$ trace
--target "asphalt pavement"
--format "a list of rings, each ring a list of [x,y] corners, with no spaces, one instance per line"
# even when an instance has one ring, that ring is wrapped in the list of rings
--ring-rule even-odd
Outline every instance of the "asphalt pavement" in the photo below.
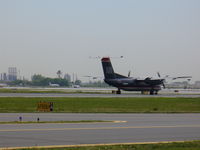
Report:
[[[125,93],[118,95],[120,94],[92,94],[78,93],[66,94],[50,93],[0,93],[0,97],[190,97],[194,98],[196,97],[200,97],[200,93],[196,94],[171,94],[167,93],[155,95],[147,95],[137,94]]]
[[[76,124],[58,123],[36,124],[0,124],[0,148],[32,146],[72,145],[89,144],[123,143],[150,142],[173,141],[200,140],[200,113],[194,114],[85,114],[57,113],[0,113],[0,121],[17,121],[20,115],[24,121],[35,121],[38,116],[41,121],[48,121],[71,120],[102,120],[123,121],[127,122],[97,123],[80,123]]]

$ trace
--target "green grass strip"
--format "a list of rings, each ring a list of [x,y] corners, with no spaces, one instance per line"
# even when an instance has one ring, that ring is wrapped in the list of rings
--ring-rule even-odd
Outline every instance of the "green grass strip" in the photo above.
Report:
[[[37,149],[38,150],[73,150],[199,150],[200,148],[200,141],[193,141],[189,142],[177,142],[167,143],[149,144],[132,144],[114,145],[96,146],[87,146],[75,147],[57,148],[30,148],[33,150]]]
[[[54,112],[77,113],[200,113],[200,98],[143,98],[71,98],[67,97],[61,98],[46,98],[42,97],[38,98],[14,97],[0,97],[0,113],[16,113],[37,112],[37,103],[41,101],[50,102],[54,103]]]

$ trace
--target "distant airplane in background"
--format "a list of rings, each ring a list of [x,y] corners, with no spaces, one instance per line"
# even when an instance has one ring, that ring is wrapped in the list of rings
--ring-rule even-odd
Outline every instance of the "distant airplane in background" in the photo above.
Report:
[[[49,81],[49,86],[52,87],[60,87],[60,85],[58,84],[53,84],[50,82]]]
[[[5,83],[0,83],[0,87],[6,87],[9,86]]]
[[[74,85],[71,87],[76,88],[80,88],[80,85]]]
[[[117,73],[115,73],[110,60],[110,57],[104,57],[101,59],[104,75],[104,81],[111,86],[115,87],[118,89],[116,93],[119,94],[121,94],[121,90],[130,91],[141,91],[142,94],[149,91],[150,95],[158,94],[158,91],[161,90],[162,85],[165,89],[165,83],[164,85],[165,79],[166,78],[160,78],[160,74],[158,72],[158,75],[159,79],[153,79],[149,77],[146,78],[142,80],[140,79],[130,77],[130,71],[128,75],[128,76],[121,75]],[[173,80],[181,78],[193,78],[190,76],[183,76],[181,77],[176,77],[172,78]]]

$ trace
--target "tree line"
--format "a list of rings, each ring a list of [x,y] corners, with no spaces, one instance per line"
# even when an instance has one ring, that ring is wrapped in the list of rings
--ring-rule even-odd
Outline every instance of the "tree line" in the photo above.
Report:
[[[59,77],[55,78],[46,77],[39,74],[36,74],[32,76],[31,81],[27,80],[19,80],[13,81],[8,83],[8,85],[15,86],[41,86],[46,87],[51,85],[49,84],[57,84],[62,87],[69,87],[73,85],[79,85],[83,87],[108,87],[108,86],[105,82],[101,81],[90,81],[87,83],[82,83],[80,79],[79,81],[78,79],[74,81],[74,83],[67,79]]]
[[[60,86],[70,86],[71,84],[71,82],[66,79],[60,78],[52,78],[43,76],[39,74],[36,74],[32,76],[31,81],[25,80],[17,80],[10,83],[10,85],[14,85],[29,86],[49,86],[50,82],[52,84],[58,84]]]

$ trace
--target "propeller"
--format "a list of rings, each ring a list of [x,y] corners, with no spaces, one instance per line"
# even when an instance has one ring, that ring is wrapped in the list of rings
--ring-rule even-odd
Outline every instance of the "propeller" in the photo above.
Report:
[[[161,78],[161,76],[159,72],[157,72],[158,77]]]
[[[162,85],[164,89],[166,88],[165,83],[164,85],[165,79],[161,79]],[[159,72],[157,72],[158,77],[161,78],[161,76]],[[169,76],[167,75],[164,77],[167,78]]]
[[[164,85],[165,79],[162,79],[162,85],[164,89],[166,88],[165,83]]]
[[[130,77],[131,71],[128,72],[128,77]]]
[[[163,78],[161,79],[161,76],[159,72],[157,72],[158,77],[163,81],[162,82],[163,88],[165,88],[165,84],[163,84],[167,81],[165,79],[169,78],[173,80],[180,79],[187,79],[189,82],[191,80],[192,76],[183,76],[175,77],[171,77],[168,75],[167,75]]]

